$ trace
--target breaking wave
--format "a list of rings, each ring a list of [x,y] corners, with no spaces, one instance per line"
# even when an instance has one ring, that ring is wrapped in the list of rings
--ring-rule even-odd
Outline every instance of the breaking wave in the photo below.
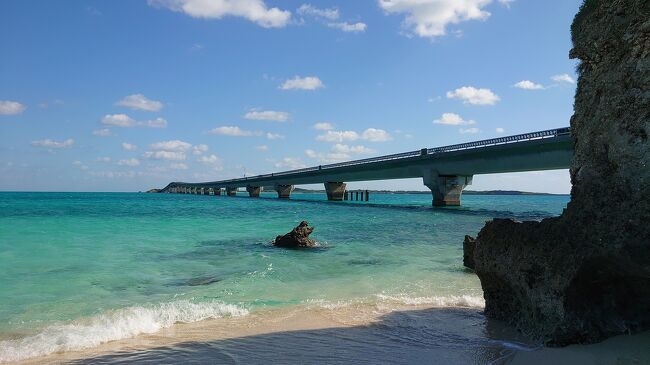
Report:
[[[221,302],[193,302],[186,300],[182,300],[147,306],[137,306],[114,310],[92,317],[67,323],[48,326],[38,334],[20,339],[0,341],[0,363],[12,361],[17,361],[58,352],[81,350],[94,347],[106,342],[134,337],[140,334],[150,334],[171,326],[176,323],[189,323],[208,319],[232,316],[242,316],[248,314],[248,310],[238,306]]]

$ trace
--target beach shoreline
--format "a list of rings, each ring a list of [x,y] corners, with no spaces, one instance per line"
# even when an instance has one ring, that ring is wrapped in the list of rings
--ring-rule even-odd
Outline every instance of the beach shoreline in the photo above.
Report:
[[[574,345],[563,348],[548,348],[527,340],[510,327],[484,317],[480,308],[438,307],[423,305],[403,305],[392,309],[348,308],[341,312],[339,308],[317,308],[305,306],[257,311],[245,316],[213,319],[192,323],[179,323],[154,333],[106,343],[84,350],[59,353],[8,363],[19,365],[71,363],[75,364],[164,362],[171,363],[185,362],[204,363],[210,362],[251,364],[278,361],[284,363],[339,363],[346,359],[359,359],[359,363],[439,363],[436,359],[449,364],[471,363],[520,364],[639,364],[650,362],[650,332],[615,337],[597,344],[587,345]]]

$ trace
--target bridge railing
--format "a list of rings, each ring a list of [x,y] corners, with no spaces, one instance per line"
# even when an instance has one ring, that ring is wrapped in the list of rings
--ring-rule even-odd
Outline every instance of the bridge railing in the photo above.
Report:
[[[304,173],[365,164],[410,158],[427,155],[479,148],[503,144],[519,142],[538,139],[551,138],[570,134],[570,127],[521,134],[465,143],[426,149],[357,160],[343,162],[316,166],[249,177],[232,179],[216,182],[220,184],[238,183],[252,179],[260,179]]]
[[[562,128],[542,131],[534,132],[511,136],[502,137],[491,139],[471,142],[440,147],[432,148],[428,149],[426,153],[430,154],[446,152],[490,146],[501,144],[525,141],[530,140],[547,138],[570,134],[570,128]]]

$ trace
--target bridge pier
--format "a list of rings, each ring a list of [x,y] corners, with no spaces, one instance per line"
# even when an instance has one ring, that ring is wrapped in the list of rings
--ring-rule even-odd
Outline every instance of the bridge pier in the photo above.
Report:
[[[293,191],[294,187],[293,185],[275,185],[275,190],[277,191],[279,200],[280,199],[289,199],[290,197],[291,192]]]
[[[263,189],[259,186],[250,186],[250,185],[246,187],[247,192],[249,193],[249,197],[251,197],[255,198],[259,197],[262,190]]]
[[[227,196],[231,197],[236,196],[237,191],[237,187],[228,187],[227,186],[226,191]]]
[[[346,184],[342,182],[326,182],[324,184],[327,196],[328,201],[341,201],[344,199],[344,195],[346,191]]]
[[[445,175],[440,175],[436,172],[432,172],[430,176],[425,176],[423,179],[425,185],[431,189],[433,198],[432,203],[433,206],[461,206],[461,198],[463,189],[468,185],[472,185],[473,176]]]

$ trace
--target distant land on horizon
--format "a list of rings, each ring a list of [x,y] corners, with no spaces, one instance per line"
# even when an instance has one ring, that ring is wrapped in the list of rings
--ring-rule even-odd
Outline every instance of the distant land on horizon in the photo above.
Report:
[[[570,194],[560,194],[536,192],[530,192],[511,190],[490,190],[482,191],[464,190],[462,194],[475,195],[556,195],[561,196],[568,195]],[[368,189],[369,193],[380,194],[431,194],[431,191],[393,190],[374,190]],[[325,193],[325,190],[315,190],[299,188],[295,188],[292,193]],[[367,191],[363,189],[352,189],[349,191]]]
[[[482,191],[464,190],[462,194],[473,195],[533,195],[556,196],[567,196],[571,194],[541,193],[543,192],[530,192],[511,190],[490,190]],[[431,191],[420,191],[398,190],[395,191],[391,190],[366,190],[369,192],[375,194],[431,194]],[[325,194],[325,190],[316,190],[300,188],[295,188],[292,193],[320,193]],[[151,189],[145,192],[148,193],[158,193],[162,189]],[[362,189],[353,189],[349,191],[367,191]]]

